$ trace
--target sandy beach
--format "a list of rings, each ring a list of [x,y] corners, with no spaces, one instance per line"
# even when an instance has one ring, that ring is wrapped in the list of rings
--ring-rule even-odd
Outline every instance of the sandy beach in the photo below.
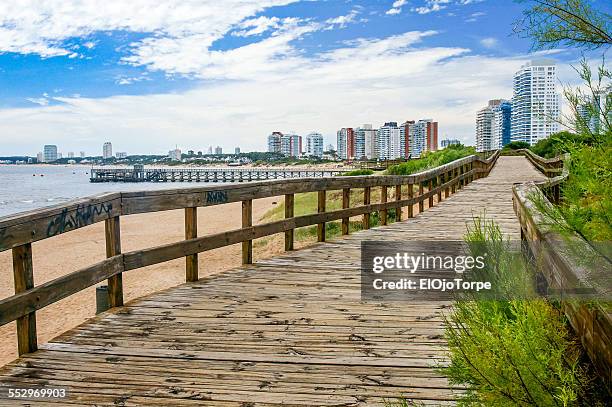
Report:
[[[93,225],[33,244],[34,282],[38,285],[104,259],[105,255],[104,222]],[[121,218],[122,250],[126,252],[184,240],[184,210],[175,210],[155,213],[126,216]],[[91,287],[36,312],[38,343],[44,343],[95,315],[95,287]],[[150,293],[181,284],[185,281],[185,262],[183,258],[172,261],[128,272],[123,275],[124,298],[126,302]],[[239,228],[241,223],[241,202],[198,209],[198,232],[200,236]],[[199,271],[201,277],[239,266],[241,261],[239,244],[200,254]],[[14,322],[0,327],[0,365],[4,365],[17,357],[17,345]],[[11,251],[5,251],[0,254],[0,298],[6,298],[14,294]],[[274,239],[265,245],[255,245],[254,259],[268,257],[282,250],[281,239]],[[256,223],[280,198],[256,199],[253,204],[253,218]]]

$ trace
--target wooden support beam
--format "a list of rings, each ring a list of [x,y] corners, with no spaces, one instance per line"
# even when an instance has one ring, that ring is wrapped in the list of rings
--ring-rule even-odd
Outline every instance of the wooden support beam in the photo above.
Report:
[[[381,198],[380,202],[382,203],[386,203],[387,201],[387,186],[381,186]],[[386,209],[384,209],[380,211],[381,223],[383,225],[387,225],[388,221],[387,218],[387,214],[388,214]]]
[[[106,257],[109,258],[121,254],[120,223],[120,216],[116,216],[105,220],[105,231],[106,253]],[[110,308],[123,306],[123,297],[122,274],[120,273],[110,277],[107,281],[108,289],[108,303]]]
[[[252,226],[252,200],[242,200],[242,228],[247,228]],[[247,240],[242,242],[242,264],[253,264],[252,240]]]
[[[198,237],[197,228],[197,207],[189,207],[185,209],[185,239],[188,240]],[[186,261],[186,282],[194,282],[199,280],[199,273],[198,254],[194,254],[185,257]]]
[[[424,202],[422,198],[422,196],[424,193],[424,182],[419,182],[419,200],[418,204],[419,210],[419,214],[424,212]]]
[[[443,175],[444,179],[444,183],[448,183],[451,178],[450,171],[449,172],[445,172]],[[449,197],[450,193],[450,188],[448,187],[446,187],[444,193],[444,195],[445,199]]]
[[[14,280],[15,294],[34,288],[32,254],[32,249],[31,242],[23,245],[12,248]],[[18,347],[18,353],[21,355],[33,352],[37,350],[36,318],[35,311],[16,319]]]
[[[434,206],[434,195],[430,195],[428,202],[428,208],[430,208]],[[428,187],[428,192],[432,191],[433,189],[433,178],[429,180]]]
[[[451,183],[452,181],[451,190],[451,194],[454,194],[456,191],[456,181],[455,183],[456,174],[457,170],[456,169],[452,169],[454,170],[451,170]]]
[[[371,201],[371,191],[370,187],[364,187],[364,192],[363,201],[364,205],[369,205]],[[368,212],[363,214],[363,229],[369,229],[370,227],[370,213]]]
[[[285,218],[292,218],[294,215],[294,194],[285,194]],[[294,229],[290,229],[292,230],[285,231],[285,251],[290,251],[294,249]]]
[[[414,196],[414,184],[408,184],[408,199],[412,199]],[[409,204],[408,209],[408,218],[413,218],[414,216],[414,204]]]
[[[326,190],[322,190],[318,192],[318,204],[317,213],[324,213],[326,210]],[[326,227],[325,223],[318,223],[317,226],[317,238],[318,242],[325,242],[325,227]]]
[[[438,175],[436,178],[436,187],[438,188],[442,185],[443,175]],[[440,188],[438,194],[438,203],[442,202],[442,191]]]
[[[402,188],[401,184],[395,186],[395,199],[396,201],[400,201],[402,197]],[[396,209],[396,221],[401,221],[402,219],[402,208],[403,207],[399,206]]]
[[[342,191],[342,208],[347,210],[350,206],[350,188],[344,188]],[[346,217],[347,218],[342,218],[342,235],[349,235],[350,218]]]

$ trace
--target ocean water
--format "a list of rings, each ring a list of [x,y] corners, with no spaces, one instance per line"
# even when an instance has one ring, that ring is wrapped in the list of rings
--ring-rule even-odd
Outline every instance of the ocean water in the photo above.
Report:
[[[170,189],[214,185],[209,183],[178,182],[170,183],[89,183],[89,176],[90,168],[86,166],[72,165],[61,166],[41,165],[0,165],[0,217],[39,208],[59,204],[73,199],[109,192]]]

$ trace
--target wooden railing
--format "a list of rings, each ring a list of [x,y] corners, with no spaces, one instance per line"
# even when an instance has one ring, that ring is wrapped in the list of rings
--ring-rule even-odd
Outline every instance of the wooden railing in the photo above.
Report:
[[[560,203],[560,186],[569,177],[568,165],[570,157],[566,155],[548,160],[542,158],[525,149],[522,153],[544,174],[551,178],[544,181],[518,184],[513,187],[513,201],[515,211],[520,221],[522,236],[529,248],[539,270],[545,278],[549,292],[553,292],[556,298],[566,299],[561,302],[561,307],[594,365],[610,391],[612,387],[612,313],[606,303],[610,298],[610,276],[603,274],[612,270],[612,264],[577,233],[563,234],[552,223],[549,215],[556,210],[551,201]],[[588,293],[588,298],[576,296],[582,292]]]
[[[253,240],[278,233],[285,233],[285,250],[293,250],[294,229],[317,224],[318,241],[325,241],[325,222],[342,220],[342,234],[349,234],[349,218],[363,215],[363,226],[367,229],[370,225],[370,214],[378,211],[383,225],[387,223],[389,210],[396,210],[396,219],[401,221],[401,208],[408,207],[408,217],[413,217],[413,205],[419,203],[419,210],[423,212],[426,199],[432,207],[435,195],[441,201],[476,178],[487,176],[500,154],[496,153],[486,160],[473,155],[439,167],[408,176],[372,176],[309,178],[194,188],[105,194],[78,200],[56,207],[0,218],[0,251],[12,249],[15,287],[15,295],[0,301],[0,326],[16,320],[19,355],[37,350],[35,311],[107,279],[110,307],[122,306],[123,302],[122,273],[147,266],[183,257],[186,259],[186,282],[198,280],[198,253],[242,242],[242,262],[249,265],[253,259]],[[40,285],[34,286],[32,260],[32,243],[102,221],[105,221],[106,253],[107,259]],[[120,216],[175,209],[185,209],[185,240],[152,248],[121,253]],[[242,201],[242,228],[230,231],[198,237],[197,230],[197,208],[224,204]],[[278,196],[285,196],[285,219],[253,226],[252,211],[254,199]],[[314,191],[318,192],[318,213],[294,217],[294,194]],[[342,190],[343,204],[340,210],[326,211],[326,193],[331,190]],[[350,208],[350,189],[363,189],[363,205]],[[381,187],[381,202],[371,204],[371,188]],[[395,200],[388,201],[388,188],[395,188]]]

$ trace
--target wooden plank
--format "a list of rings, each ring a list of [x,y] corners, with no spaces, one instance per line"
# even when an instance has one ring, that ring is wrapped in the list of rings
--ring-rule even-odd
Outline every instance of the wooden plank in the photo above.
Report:
[[[242,229],[247,228],[252,226],[252,199],[242,201]],[[252,264],[253,260],[252,249],[252,240],[246,240],[242,242],[242,264]]]
[[[120,254],[121,252],[120,225],[120,217],[116,216],[105,221],[105,233],[106,255],[107,258],[111,258]],[[108,303],[111,308],[121,306],[123,305],[123,296],[122,275],[120,272],[109,277],[107,282],[108,286]]]
[[[344,188],[342,191],[342,208],[347,210],[350,206],[350,188]],[[347,217],[343,217],[342,220],[342,235],[348,235],[349,233],[349,223],[350,219]]]
[[[402,185],[400,184],[395,186],[395,200],[398,202],[402,200]],[[402,206],[398,204],[396,208],[396,221],[399,222],[402,220]],[[410,199],[413,197],[409,194],[408,198]],[[407,186],[410,188],[410,185]],[[410,210],[409,208],[409,212],[410,214]]]
[[[387,186],[382,186],[381,189],[381,195],[380,202],[382,203],[386,203],[387,201]],[[381,223],[381,225],[387,225],[387,211],[388,210],[384,209],[380,211]]]
[[[418,194],[419,199],[418,203],[419,213],[420,214],[424,212],[424,200],[425,198],[423,197],[424,193],[424,182],[419,182],[419,190]]]
[[[371,192],[370,187],[364,187],[363,192],[363,200],[364,206],[368,205],[370,204],[371,196]],[[363,214],[363,229],[366,230],[370,228],[370,213],[369,211]]]
[[[34,288],[32,254],[32,247],[31,243],[27,243],[21,246],[18,246],[12,249],[15,294],[18,294]],[[16,322],[17,331],[18,349],[19,355],[30,353],[37,350],[36,315],[33,311],[18,318]]]
[[[198,221],[197,212],[197,207],[193,207],[189,208],[185,208],[185,239],[188,240],[193,239],[198,237],[197,226]],[[192,282],[197,281],[199,277],[199,269],[198,254],[196,253],[185,257],[186,263],[186,282]]]
[[[0,300],[0,325],[3,325],[27,314],[35,311],[64,298],[107,279],[111,276],[123,271],[123,265],[122,256],[119,255],[80,270],[42,284],[28,290],[2,300]]]
[[[324,213],[326,210],[326,190],[321,190],[323,191],[318,191],[318,200],[317,213]],[[326,240],[325,231],[325,227],[326,227],[324,222],[317,224],[317,242],[323,242]]]
[[[434,195],[430,195],[428,202],[428,208],[430,208],[434,206]],[[428,191],[432,191],[433,189],[433,179],[430,179],[428,183]]]
[[[284,202],[285,214],[286,219],[294,217],[294,194],[286,194]],[[289,230],[285,231],[285,251],[290,251],[294,250],[294,228]]]

